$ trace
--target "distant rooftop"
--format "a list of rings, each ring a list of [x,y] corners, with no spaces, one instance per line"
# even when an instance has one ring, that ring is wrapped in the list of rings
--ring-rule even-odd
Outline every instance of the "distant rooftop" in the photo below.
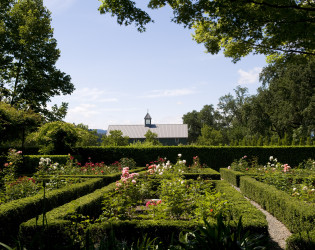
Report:
[[[188,125],[186,124],[153,124],[149,126],[139,125],[109,125],[107,133],[108,135],[111,130],[120,130],[123,134],[123,136],[127,136],[131,138],[145,138],[144,134],[145,135],[149,129],[152,132],[158,134],[158,138],[187,138],[188,136]]]

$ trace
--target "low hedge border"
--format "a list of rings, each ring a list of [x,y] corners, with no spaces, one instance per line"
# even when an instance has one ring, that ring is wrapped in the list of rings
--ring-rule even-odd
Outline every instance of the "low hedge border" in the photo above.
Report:
[[[286,250],[299,250],[303,249],[307,250],[311,249],[315,249],[315,230],[308,232],[304,231],[300,233],[296,233],[291,235],[286,241]]]
[[[291,232],[295,233],[303,231],[309,231],[314,230],[315,220],[315,204],[308,204],[302,201],[296,199],[292,197],[283,191],[279,190],[276,188],[267,184],[259,182],[252,178],[247,176],[242,176],[240,179],[240,189],[244,195],[260,204],[262,207],[272,214],[279,220],[286,225]]]
[[[203,172],[197,173],[184,173],[184,178],[187,179],[195,179],[195,180],[199,178],[199,177],[203,179],[214,180],[220,180],[220,173],[215,170],[214,170],[210,168],[205,168],[207,169],[203,169]]]
[[[102,207],[102,200],[105,192],[113,191],[116,187],[116,183],[112,183],[102,188],[95,191],[70,202],[54,209],[46,213],[47,225],[43,227],[43,225],[37,222],[41,222],[43,219],[43,214],[36,218],[31,219],[21,224],[19,233],[21,240],[23,244],[29,247],[32,242],[34,235],[41,235],[41,241],[49,244],[49,242],[60,243],[61,245],[69,243],[69,236],[67,231],[67,227],[71,227],[72,223],[71,221],[66,219],[66,217],[75,214],[100,214]],[[56,249],[60,247],[58,243]]]
[[[245,199],[243,195],[232,187],[228,182],[224,180],[214,181],[216,190],[224,194],[227,200],[233,204],[231,211],[234,217],[234,218],[238,218],[242,215],[242,222],[245,228],[248,228],[253,231],[263,233],[268,233],[268,224],[265,215],[261,211],[256,208],[246,199]]]
[[[30,219],[35,217],[43,212],[43,194],[37,194],[37,195],[20,199],[4,204],[0,206],[0,238],[5,239],[7,236],[16,235],[19,225],[23,222]],[[93,192],[93,191],[119,179],[121,174],[117,173],[111,175],[93,178],[82,183],[73,184],[73,185],[56,190],[51,191],[46,193],[45,210],[48,211],[79,197],[87,194]],[[6,225],[10,225],[9,229]]]
[[[113,182],[112,184],[97,190],[92,193],[72,201],[47,213],[46,216],[48,223],[47,228],[37,224],[35,218],[21,224],[20,229],[20,234],[23,242],[28,246],[35,234],[42,233],[42,241],[47,242],[59,242],[58,247],[62,247],[62,244],[69,244],[69,236],[68,231],[71,222],[66,218],[72,214],[79,213],[92,215],[97,215],[101,213],[103,194],[116,188]],[[147,233],[149,237],[156,237],[158,232],[161,233],[163,239],[168,240],[174,230],[179,232],[186,228],[196,227],[199,223],[184,221],[154,221],[148,220],[146,221],[134,221],[111,223],[105,223],[95,224],[90,226],[90,234],[94,237],[102,237],[113,225],[119,231],[119,235],[123,235],[127,237],[131,237],[130,232],[135,235]],[[261,233],[267,233],[267,222],[264,215],[254,207],[240,194],[226,182],[222,181],[213,181],[220,192],[224,192],[228,200],[233,200],[232,213],[236,217],[243,216],[243,224],[246,229]],[[40,216],[38,221],[42,221],[42,216]]]
[[[221,178],[227,181],[233,185],[237,187],[241,186],[240,185],[240,177],[245,175],[244,173],[232,170],[225,168],[220,168],[220,170]]]

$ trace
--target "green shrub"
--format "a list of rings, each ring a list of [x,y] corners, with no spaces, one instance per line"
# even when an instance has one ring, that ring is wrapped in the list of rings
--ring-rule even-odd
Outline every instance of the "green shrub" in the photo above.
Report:
[[[304,250],[315,249],[315,230],[308,232],[304,231],[300,233],[296,233],[291,235],[286,241],[286,249],[289,250]]]

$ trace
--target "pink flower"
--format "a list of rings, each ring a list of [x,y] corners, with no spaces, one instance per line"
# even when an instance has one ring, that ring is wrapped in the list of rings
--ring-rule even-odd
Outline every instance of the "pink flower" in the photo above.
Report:
[[[22,151],[17,151],[18,154],[22,154]]]
[[[132,180],[132,183],[135,184],[136,184],[136,180]]]

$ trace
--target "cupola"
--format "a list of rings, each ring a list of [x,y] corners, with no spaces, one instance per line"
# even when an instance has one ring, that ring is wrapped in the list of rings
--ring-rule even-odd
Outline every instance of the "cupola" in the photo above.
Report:
[[[151,126],[151,121],[152,119],[150,115],[149,114],[148,112],[144,118],[145,122],[145,126]]]

